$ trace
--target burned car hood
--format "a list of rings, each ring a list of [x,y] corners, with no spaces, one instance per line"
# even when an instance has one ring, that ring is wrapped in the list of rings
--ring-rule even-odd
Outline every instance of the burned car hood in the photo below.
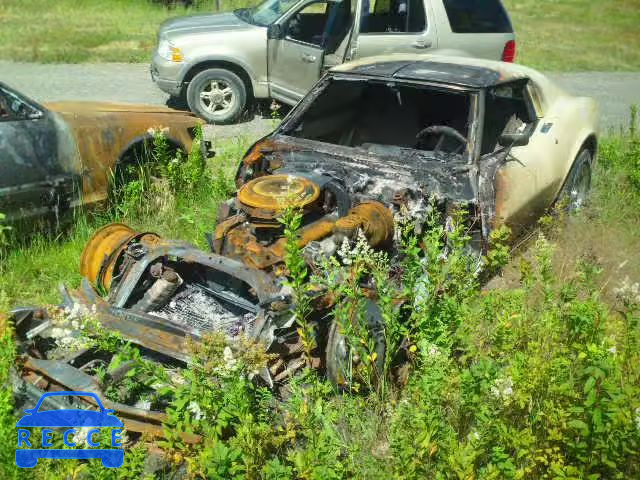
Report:
[[[71,101],[67,102],[53,102],[44,104],[46,108],[55,112],[62,113],[94,113],[98,112],[107,113],[130,113],[134,114],[145,113],[155,113],[181,115],[187,117],[194,117],[191,113],[177,110],[162,106],[138,104],[103,102],[81,101]]]
[[[251,28],[251,25],[239,19],[234,13],[230,12],[226,13],[202,14],[178,17],[165,21],[161,26],[159,30],[159,36],[167,36],[197,33],[227,32],[231,30],[246,29]]]
[[[325,143],[279,135],[274,138],[272,155],[281,158],[282,166],[276,173],[290,172],[327,175],[341,181],[351,193],[359,196],[384,202],[391,201],[395,192],[402,189],[418,190],[428,197],[464,202],[474,202],[476,198],[473,185],[473,170],[461,156],[380,145],[365,145],[359,148],[341,147]]]

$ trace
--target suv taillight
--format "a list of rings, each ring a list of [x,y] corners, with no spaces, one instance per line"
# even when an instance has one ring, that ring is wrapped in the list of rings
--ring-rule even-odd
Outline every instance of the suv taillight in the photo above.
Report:
[[[515,61],[516,57],[517,49],[515,40],[510,40],[505,43],[502,55],[502,61],[511,63]]]

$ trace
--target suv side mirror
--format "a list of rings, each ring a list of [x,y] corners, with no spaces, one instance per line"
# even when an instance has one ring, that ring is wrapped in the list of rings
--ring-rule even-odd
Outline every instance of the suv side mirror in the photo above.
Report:
[[[499,136],[498,142],[501,146],[506,147],[515,147],[524,146],[528,145],[530,137],[530,132],[518,132],[516,133],[504,133]]]
[[[270,39],[282,39],[284,36],[284,32],[282,26],[279,24],[275,24],[275,23],[268,26],[267,34],[267,38]]]

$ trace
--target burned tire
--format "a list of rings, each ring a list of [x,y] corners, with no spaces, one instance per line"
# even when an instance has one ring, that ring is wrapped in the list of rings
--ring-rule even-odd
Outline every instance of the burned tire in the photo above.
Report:
[[[345,389],[351,387],[353,364],[353,356],[347,339],[340,330],[340,325],[334,320],[331,324],[327,338],[326,355],[326,369],[329,380],[338,388]],[[376,385],[383,374],[386,351],[386,341],[384,333],[384,321],[377,305],[372,300],[367,300],[364,313],[369,333],[373,340],[375,353],[377,357],[373,363],[374,368],[372,372],[373,378],[363,379],[371,385]]]
[[[239,76],[228,70],[220,68],[213,68],[202,71],[191,80],[187,89],[187,101],[191,111],[209,123],[217,123],[222,124],[235,122],[241,115],[247,105],[247,90],[245,84]]]
[[[593,156],[591,151],[584,147],[577,156],[567,178],[559,199],[568,212],[577,212],[586,205],[591,186],[592,170],[592,162]]]

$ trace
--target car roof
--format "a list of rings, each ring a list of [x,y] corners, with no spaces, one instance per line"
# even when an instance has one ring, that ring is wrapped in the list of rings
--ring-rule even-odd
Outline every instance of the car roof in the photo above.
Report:
[[[368,57],[358,60],[342,64],[331,69],[332,72],[397,78],[405,80],[422,81],[452,85],[474,89],[480,89],[519,80],[528,79],[532,81],[538,93],[542,111],[546,110],[557,98],[569,96],[565,91],[540,72],[520,64],[503,62],[477,58],[431,54],[390,54],[378,56]]]
[[[464,86],[474,88],[484,88],[515,80],[529,78],[540,74],[529,68],[516,64],[466,57],[458,57],[427,54],[392,54],[380,56],[368,57],[364,59],[343,64],[332,69],[332,71],[390,77],[422,81],[431,81]]]

